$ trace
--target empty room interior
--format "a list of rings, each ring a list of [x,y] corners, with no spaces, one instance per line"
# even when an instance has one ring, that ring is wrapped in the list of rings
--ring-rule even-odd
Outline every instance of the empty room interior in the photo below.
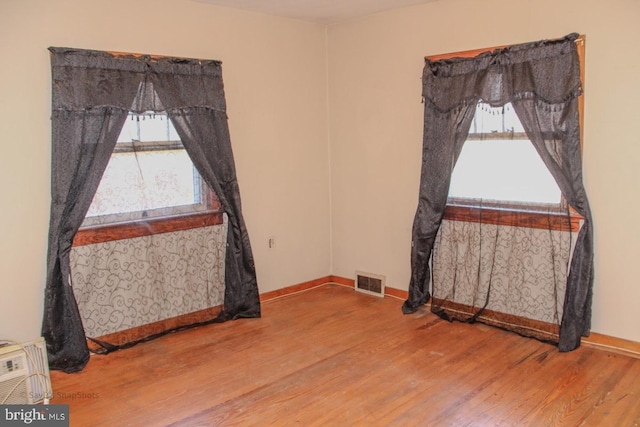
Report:
[[[640,86],[640,2],[633,0],[348,0],[133,0],[0,0],[0,95],[5,150],[0,158],[0,219],[5,226],[0,246],[0,368],[41,345],[48,369],[20,377],[0,370],[0,404],[51,404],[67,408],[69,425],[456,425],[640,425],[640,284],[639,278],[640,139],[634,129]]]

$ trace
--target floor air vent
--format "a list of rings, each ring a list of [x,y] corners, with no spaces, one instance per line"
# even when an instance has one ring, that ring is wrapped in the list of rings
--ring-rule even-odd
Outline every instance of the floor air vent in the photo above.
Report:
[[[362,272],[356,271],[355,289],[358,291],[369,294],[381,297],[384,297],[385,276],[369,273]]]

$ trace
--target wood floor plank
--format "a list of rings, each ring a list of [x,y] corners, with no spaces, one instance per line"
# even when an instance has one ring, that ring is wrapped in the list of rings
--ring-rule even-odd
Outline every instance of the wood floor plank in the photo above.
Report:
[[[51,403],[69,403],[71,426],[224,426],[427,425],[432,426],[561,425],[632,426],[640,424],[640,360],[584,347],[573,352],[559,353],[557,347],[484,325],[446,322],[423,310],[413,315],[402,316],[399,299],[372,297],[338,285],[328,285],[263,303],[263,317],[210,325],[176,333],[111,354],[93,356],[83,372],[72,374],[52,372],[54,395]]]

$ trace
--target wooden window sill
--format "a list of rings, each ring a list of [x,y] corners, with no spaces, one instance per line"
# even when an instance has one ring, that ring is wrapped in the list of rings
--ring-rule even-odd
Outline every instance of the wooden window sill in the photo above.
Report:
[[[527,211],[523,210],[507,209],[453,205],[448,205],[445,210],[444,219],[448,220],[500,225],[560,231],[567,231],[575,232],[579,231],[583,217],[576,212],[572,210],[569,215],[563,213]]]
[[[223,222],[223,212],[219,211],[211,212],[200,213],[166,218],[157,218],[140,221],[118,224],[94,226],[80,229],[73,240],[73,246],[80,246],[117,240],[127,239],[170,232],[186,230],[222,224]]]

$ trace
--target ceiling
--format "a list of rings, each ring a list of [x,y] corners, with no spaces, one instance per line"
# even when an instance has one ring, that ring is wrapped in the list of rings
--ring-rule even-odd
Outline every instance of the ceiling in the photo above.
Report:
[[[273,15],[325,24],[331,24],[383,11],[436,1],[439,0],[196,0],[204,3],[208,3],[220,6],[257,12]]]

